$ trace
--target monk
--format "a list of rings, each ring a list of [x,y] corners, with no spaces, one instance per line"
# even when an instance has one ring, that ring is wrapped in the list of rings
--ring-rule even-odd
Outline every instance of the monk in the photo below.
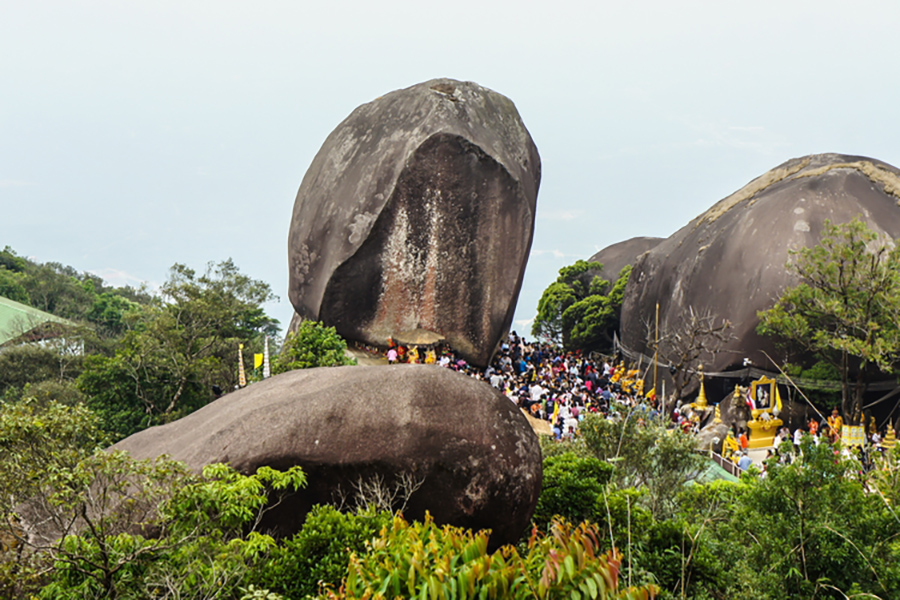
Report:
[[[830,438],[832,443],[833,443],[839,440],[842,432],[843,420],[839,413],[838,409],[834,408],[831,415],[827,419],[830,430]]]
[[[724,458],[728,459],[732,457],[738,449],[738,442],[734,436],[733,431],[729,430],[723,444],[723,454]]]

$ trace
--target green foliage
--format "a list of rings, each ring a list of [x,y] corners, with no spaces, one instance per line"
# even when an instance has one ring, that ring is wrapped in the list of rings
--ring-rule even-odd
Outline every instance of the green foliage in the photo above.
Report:
[[[45,483],[45,479],[49,471],[71,469],[101,446],[105,441],[98,417],[83,406],[67,406],[54,402],[42,408],[35,400],[27,400],[14,404],[0,404],[0,479],[3,483],[4,494],[0,494],[0,511],[5,518],[17,505],[36,493]]]
[[[652,586],[620,590],[618,580],[620,560],[615,553],[602,555],[596,530],[587,523],[575,527],[562,520],[555,521],[546,537],[534,531],[523,556],[512,546],[503,547],[492,554],[487,553],[488,532],[473,532],[449,526],[438,527],[427,514],[425,522],[409,524],[399,517],[374,540],[366,554],[351,557],[349,573],[340,591],[329,593],[329,598],[553,598],[651,598],[656,592]]]
[[[568,333],[565,347],[575,349],[591,349],[610,346],[613,332],[618,328],[622,303],[624,299],[624,292],[632,267],[627,265],[622,271],[616,281],[606,294],[596,292],[595,290],[608,288],[608,284],[596,277],[591,286],[591,293],[567,308],[562,315],[563,327]],[[604,285],[595,285],[599,281]]]
[[[257,570],[253,580],[256,585],[291,598],[300,599],[315,595],[323,584],[336,589],[347,574],[351,553],[363,554],[366,543],[377,537],[382,528],[390,525],[392,517],[390,513],[369,511],[345,514],[329,506],[317,506],[307,515],[302,529],[291,538],[285,540],[270,552],[265,562],[265,568]]]
[[[22,283],[24,278],[22,274],[14,271],[11,271],[4,267],[0,266],[0,296],[25,304],[29,304],[30,300],[27,292]]]
[[[855,219],[842,225],[826,224],[819,245],[793,252],[788,268],[800,277],[802,283],[786,290],[773,308],[759,313],[759,333],[781,337],[804,350],[829,359],[840,371],[845,382],[849,380],[852,368],[856,373],[855,392],[851,398],[845,385],[844,412],[852,418],[860,412],[868,367],[873,366],[885,372],[891,372],[900,351],[900,248],[883,241],[861,221]]]
[[[267,569],[266,558],[278,545],[272,537],[254,531],[263,513],[283,497],[305,485],[306,477],[297,466],[284,472],[265,467],[247,477],[224,465],[210,465],[199,476],[191,474],[184,465],[162,457],[154,461],[135,461],[122,452],[97,451],[71,466],[44,468],[40,464],[30,466],[37,482],[31,489],[26,507],[29,520],[45,524],[26,537],[15,529],[15,520],[6,519],[9,533],[26,552],[18,555],[29,557],[27,573],[43,572],[39,597],[48,599],[103,598],[186,598],[237,597],[240,585],[245,585],[256,570]]]
[[[66,371],[65,367],[70,363],[80,362],[80,358],[71,356],[63,356],[53,348],[31,344],[24,344],[6,349],[0,353],[0,394],[5,393],[7,389],[12,388],[21,390],[26,385],[48,380],[59,381],[69,375],[77,376],[78,372],[77,368]]]
[[[558,281],[550,284],[544,291],[538,303],[537,314],[532,325],[532,335],[549,340],[555,343],[562,343],[564,330],[562,319],[562,313],[579,299],[568,284]]]
[[[261,351],[264,337],[277,331],[277,322],[265,315],[261,305],[273,297],[268,285],[241,274],[233,263],[229,260],[208,267],[206,274],[200,275],[183,265],[175,265],[162,289],[163,301],[141,309],[139,322],[125,333],[113,356],[94,355],[87,358],[77,384],[91,405],[104,419],[110,432],[123,437],[148,426],[177,419],[214,400],[213,386],[230,391],[237,383],[237,349],[244,342],[249,357],[256,348]],[[120,317],[127,320],[136,314],[135,305],[116,300],[100,312],[101,316],[111,309],[111,329],[121,326]]]
[[[780,465],[770,461],[768,476],[748,488],[729,523],[733,527],[740,523],[742,528],[733,535],[743,537],[746,560],[756,571],[748,586],[754,589],[781,589],[779,597],[813,597],[818,595],[845,597],[840,593],[867,592],[886,598],[898,589],[897,572],[898,546],[888,542],[900,533],[900,523],[880,495],[867,493],[857,475],[858,465],[844,460],[827,444],[816,446],[807,436],[802,443],[802,458],[791,465]],[[754,539],[747,539],[745,531],[758,532]]]
[[[664,517],[672,515],[675,508],[675,494],[684,484],[697,478],[701,471],[703,457],[695,453],[695,438],[678,430],[666,430],[664,423],[643,421],[637,413],[630,413],[624,419],[610,420],[598,415],[587,415],[578,428],[587,446],[599,459],[612,462],[616,466],[613,479],[618,486],[644,488],[647,492],[642,502],[655,516]]]
[[[275,361],[273,371],[277,374],[292,370],[319,367],[350,365],[355,364],[355,360],[345,355],[347,344],[337,333],[334,327],[328,327],[319,322],[306,320],[300,323],[297,331],[288,335],[280,354]]]
[[[15,511],[22,503],[47,491],[50,474],[70,471],[105,442],[98,418],[82,406],[65,406],[51,401],[46,407],[31,399],[13,404],[0,404],[0,480],[3,492],[0,496],[0,597],[13,598],[24,594],[39,584],[38,574],[41,569],[24,550],[19,540],[21,532]]]
[[[134,322],[140,314],[140,305],[118,294],[111,292],[104,292],[96,296],[86,316],[87,320],[96,325],[98,333],[104,337],[121,336],[127,329],[130,322]]]
[[[594,457],[580,457],[571,452],[544,458],[542,490],[532,519],[535,525],[542,530],[558,515],[570,521],[578,522],[586,520],[597,521],[599,502],[604,490],[604,486],[610,481],[613,470],[612,466]]]
[[[611,345],[613,333],[618,326],[621,306],[631,267],[623,269],[615,283],[610,287],[609,283],[597,276],[591,277],[591,273],[602,268],[602,264],[580,260],[573,265],[560,269],[559,276],[543,293],[538,305],[538,311],[532,327],[532,334],[563,345],[568,349],[591,349],[604,348]]]

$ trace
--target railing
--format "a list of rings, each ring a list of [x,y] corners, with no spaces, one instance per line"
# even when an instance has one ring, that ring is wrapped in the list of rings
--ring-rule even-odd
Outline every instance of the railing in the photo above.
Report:
[[[712,460],[718,464],[721,467],[732,475],[739,478],[743,471],[738,465],[719,454],[714,452],[707,453]]]

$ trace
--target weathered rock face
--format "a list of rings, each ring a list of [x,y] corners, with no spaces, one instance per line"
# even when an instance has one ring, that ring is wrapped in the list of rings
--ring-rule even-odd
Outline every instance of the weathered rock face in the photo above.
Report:
[[[245,474],[265,465],[283,469],[299,464],[308,475],[308,486],[268,514],[262,526],[286,535],[299,530],[306,513],[314,504],[335,502],[338,488],[350,493],[359,478],[383,477],[389,486],[404,472],[424,483],[410,498],[405,513],[408,518],[421,518],[428,509],[438,522],[493,531],[491,545],[515,542],[528,524],[541,489],[541,451],[536,437],[523,415],[507,398],[486,384],[438,366],[401,365],[384,367],[336,367],[292,371],[236,391],[173,423],[144,430],[114,445],[138,458],[150,458],[165,453],[197,470],[210,463],[226,462]]]
[[[660,304],[660,321],[673,323],[690,307],[700,311],[707,310],[734,323],[734,338],[719,353],[714,364],[705,366],[709,372],[740,365],[748,357],[757,365],[772,368],[763,351],[777,357],[772,339],[756,334],[757,312],[770,308],[786,287],[798,283],[785,267],[791,250],[818,244],[825,220],[841,224],[858,216],[880,235],[891,238],[900,237],[900,171],[894,167],[866,157],[825,154],[793,159],[764,174],[713,207],[642,256],[635,265],[627,287],[622,312],[622,341],[626,347],[647,353],[645,319],[652,318],[657,300]]]
[[[634,265],[638,257],[644,253],[654,248],[662,242],[664,238],[650,237],[635,237],[608,246],[589,258],[587,262],[599,262],[603,264],[603,268],[598,272],[592,273],[592,275],[598,275],[609,283],[614,284],[623,268],[630,265]]]
[[[329,135],[304,177],[295,202],[289,237],[290,299],[300,317],[321,320],[349,339],[383,345],[394,332],[423,328],[440,333],[470,362],[485,366],[511,323],[531,245],[540,173],[540,156],[513,103],[508,98],[473,83],[440,78],[388,94],[358,108]]]

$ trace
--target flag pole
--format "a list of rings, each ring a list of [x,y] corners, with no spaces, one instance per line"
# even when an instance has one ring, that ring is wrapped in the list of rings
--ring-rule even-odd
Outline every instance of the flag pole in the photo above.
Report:
[[[242,388],[247,386],[244,366],[243,361],[242,350],[244,346],[241,342],[239,345],[239,382],[239,386]]]
[[[659,390],[658,385],[658,355],[659,311],[659,304],[657,301],[655,311],[655,321],[654,360],[653,383],[653,388],[655,393]],[[665,402],[665,398],[663,398],[663,402]]]

